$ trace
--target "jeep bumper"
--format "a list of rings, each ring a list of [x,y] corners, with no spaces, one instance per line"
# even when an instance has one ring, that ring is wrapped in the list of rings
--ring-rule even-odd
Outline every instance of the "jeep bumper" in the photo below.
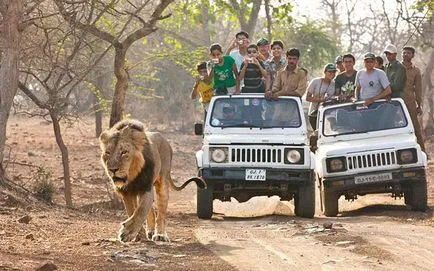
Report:
[[[212,187],[213,193],[213,198],[228,201],[231,197],[235,197],[239,202],[243,202],[255,196],[270,196],[277,195],[283,200],[291,200],[300,187],[307,185],[314,185],[314,175],[313,170],[307,169],[301,169],[303,170],[268,168],[263,167],[266,171],[266,176],[265,180],[246,180],[246,169],[252,168],[205,168],[200,171],[202,177],[206,182],[209,187]]]
[[[239,183],[239,182],[252,184],[271,183],[275,183],[277,184],[282,183],[298,185],[302,185],[312,180],[313,171],[309,169],[301,169],[303,170],[295,169],[289,169],[265,168],[259,168],[266,170],[266,180],[263,181],[259,180],[246,180],[246,169],[250,168],[205,168],[201,170],[201,177],[206,180],[210,183]]]
[[[350,175],[338,177],[324,177],[322,180],[322,185],[330,191],[355,191],[369,193],[379,193],[397,190],[403,190],[403,188],[411,186],[412,183],[425,181],[426,177],[425,168],[409,168],[403,169],[381,171],[376,171],[367,173]],[[377,179],[374,176],[380,176],[388,175],[393,177],[387,180]],[[361,177],[365,177],[366,182],[361,183],[356,181]],[[373,177],[372,180],[368,177]]]

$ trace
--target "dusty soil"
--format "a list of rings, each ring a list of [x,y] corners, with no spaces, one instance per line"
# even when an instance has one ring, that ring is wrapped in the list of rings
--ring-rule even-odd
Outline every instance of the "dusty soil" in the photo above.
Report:
[[[349,204],[341,198],[340,204],[344,211],[341,216],[333,219],[323,217],[318,209],[315,219],[302,219],[294,216],[292,203],[283,202],[267,216],[252,218],[230,217],[223,212],[229,209],[260,213],[272,199],[258,199],[259,204],[250,203],[244,204],[232,203],[225,205],[215,201],[216,209],[223,213],[214,215],[212,220],[202,221],[195,216],[195,187],[191,185],[181,192],[170,192],[168,234],[172,242],[168,243],[146,241],[123,244],[115,239],[120,222],[126,218],[123,209],[113,206],[106,179],[99,161],[99,142],[94,136],[93,122],[89,118],[73,124],[64,123],[63,128],[64,139],[69,149],[71,169],[74,209],[65,208],[63,192],[62,165],[50,123],[39,119],[12,117],[8,125],[7,155],[9,163],[7,169],[10,182],[0,188],[0,270],[34,270],[46,263],[52,263],[60,270],[294,270],[302,266],[307,270],[357,270],[402,270],[406,269],[431,270],[434,257],[434,222],[432,211],[412,212],[403,203],[403,199],[393,199],[386,195],[365,196]],[[201,138],[162,127],[157,127],[170,141],[175,152],[173,175],[179,182],[195,174],[194,152],[200,147]],[[53,204],[46,204],[31,196],[38,170],[52,173],[55,189]],[[433,183],[434,163],[430,160],[429,179]],[[430,205],[434,203],[434,186],[431,184]],[[432,137],[427,144],[433,158]]]

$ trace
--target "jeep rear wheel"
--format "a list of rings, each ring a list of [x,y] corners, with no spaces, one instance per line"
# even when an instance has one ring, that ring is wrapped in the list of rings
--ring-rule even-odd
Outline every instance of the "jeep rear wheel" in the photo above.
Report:
[[[213,187],[209,184],[206,189],[197,189],[197,214],[198,218],[203,219],[209,219],[212,217],[213,211]]]
[[[323,186],[321,191],[323,200],[324,211],[324,215],[328,217],[336,217],[338,213],[338,200],[339,198],[336,192],[331,191],[327,191],[329,190]]]
[[[315,189],[314,180],[307,185],[303,186],[299,188],[296,195],[295,196],[295,203],[294,201],[295,209],[295,215],[298,216],[308,218],[313,218],[313,217],[315,213]]]
[[[410,204],[412,208],[412,210],[419,211],[425,211],[427,208],[427,185],[426,180],[422,180],[424,181],[414,183],[411,189]]]

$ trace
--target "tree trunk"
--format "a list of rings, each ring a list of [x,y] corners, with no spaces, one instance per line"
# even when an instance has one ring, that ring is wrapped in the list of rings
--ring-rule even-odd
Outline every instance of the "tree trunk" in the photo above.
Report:
[[[116,123],[122,119],[126,94],[128,87],[128,82],[129,78],[127,70],[125,66],[126,48],[122,48],[117,47],[115,50],[114,69],[115,75],[117,80],[115,85],[115,89],[112,102],[112,107],[109,126],[112,127]]]
[[[95,121],[95,137],[97,137],[97,138],[101,135],[102,131],[102,118],[103,114],[101,106],[98,98],[95,93],[94,95],[93,93],[94,99],[94,103]]]
[[[273,37],[272,36],[272,24],[273,24],[271,15],[270,10],[270,0],[265,0],[264,3],[266,16],[267,24],[267,34],[269,41],[271,41]]]
[[[7,123],[13,100],[18,88],[18,64],[20,48],[21,33],[19,27],[23,11],[23,0],[0,0],[0,11],[2,14],[3,19],[2,24],[3,27],[2,32],[3,56],[0,63],[0,184],[2,183],[5,177],[3,166],[4,151],[5,147]]]
[[[55,134],[56,142],[61,152],[63,169],[64,179],[64,192],[66,205],[69,207],[72,207],[72,193],[70,175],[69,158],[68,149],[66,145],[65,145],[61,134],[61,130],[59,122],[59,119],[56,113],[52,112],[50,112],[50,116],[53,122],[53,129]]]
[[[95,113],[95,137],[99,137],[102,132],[102,124],[103,110],[103,106],[101,105],[101,101],[106,98],[104,98],[104,92],[105,78],[103,72],[100,70],[96,71],[97,75],[95,82],[96,91],[92,92],[93,98],[93,109]]]

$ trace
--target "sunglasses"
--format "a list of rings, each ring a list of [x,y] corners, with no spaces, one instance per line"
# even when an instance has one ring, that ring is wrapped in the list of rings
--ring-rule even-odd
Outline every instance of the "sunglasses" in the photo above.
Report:
[[[255,50],[247,50],[248,55],[249,54],[254,54],[258,52]]]

